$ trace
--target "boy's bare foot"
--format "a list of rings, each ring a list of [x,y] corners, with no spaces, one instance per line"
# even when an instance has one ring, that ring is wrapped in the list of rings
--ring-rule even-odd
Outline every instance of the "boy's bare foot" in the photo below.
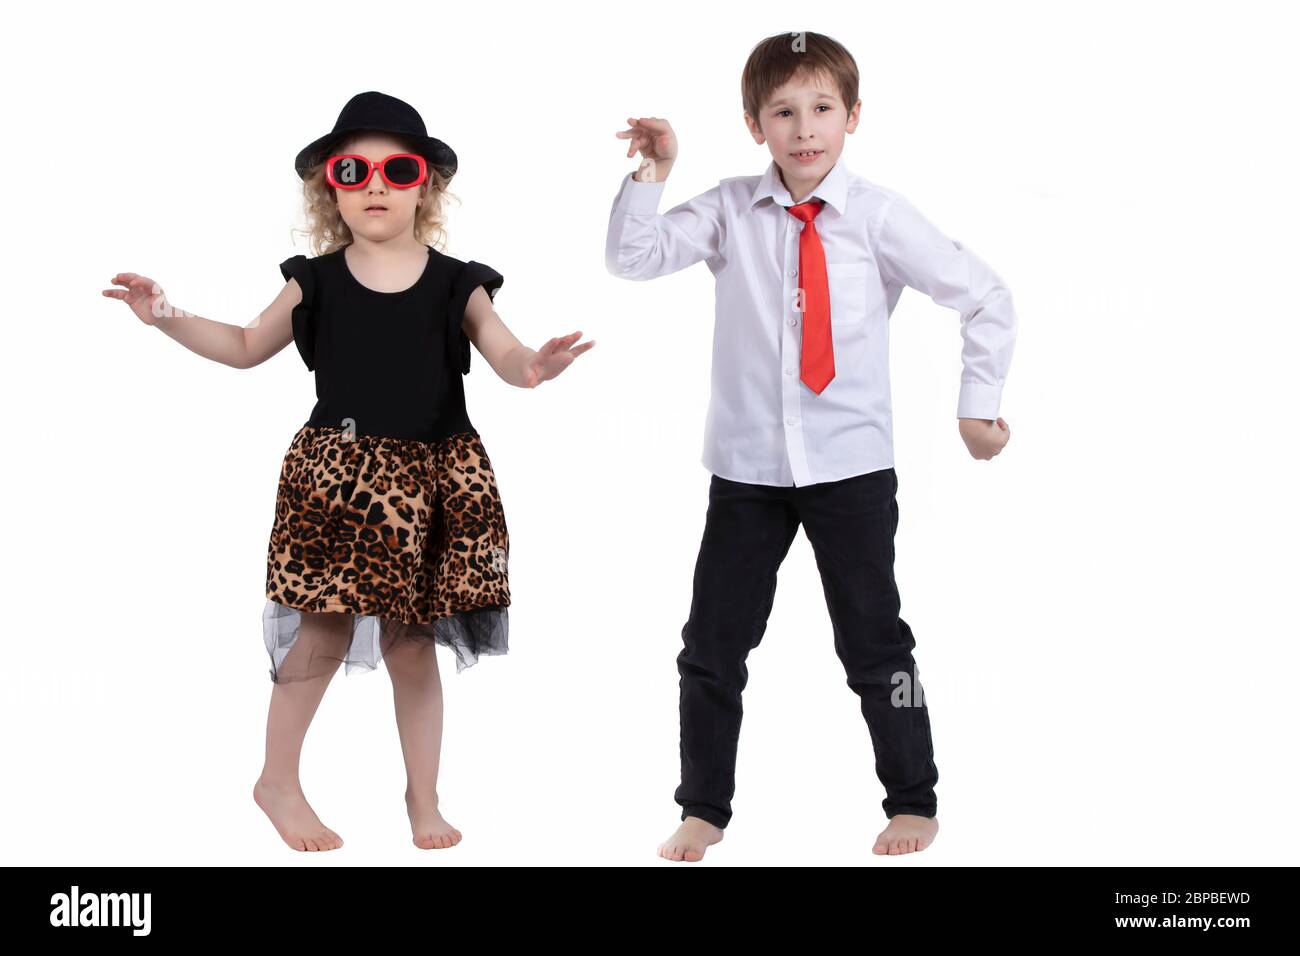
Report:
[[[288,788],[270,784],[259,778],[255,785],[253,793],[255,802],[266,814],[284,840],[291,848],[301,851],[315,851],[336,849],[343,845],[343,841],[334,831],[323,825],[306,800],[300,788]]]
[[[688,815],[670,838],[659,846],[658,852],[661,857],[675,861],[697,862],[702,859],[708,846],[718,843],[723,839],[723,830],[700,818]]]
[[[879,835],[873,848],[873,852],[878,855],[896,855],[923,850],[933,842],[938,829],[937,818],[901,813],[891,818],[887,827]]]
[[[415,798],[408,792],[406,799],[408,814],[411,822],[414,844],[421,849],[433,849],[448,848],[456,845],[462,840],[462,834],[445,820],[438,809],[438,799],[436,795],[431,798]]]

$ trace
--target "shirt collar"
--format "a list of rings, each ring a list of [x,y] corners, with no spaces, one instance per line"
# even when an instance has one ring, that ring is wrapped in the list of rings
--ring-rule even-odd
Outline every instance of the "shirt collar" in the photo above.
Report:
[[[848,170],[845,166],[843,152],[821,182],[804,201],[808,201],[812,198],[819,198],[832,207],[842,216],[846,210]],[[772,160],[756,187],[750,202],[750,209],[761,200],[770,197],[777,203],[786,207],[796,205],[788,190],[781,181],[777,164]]]

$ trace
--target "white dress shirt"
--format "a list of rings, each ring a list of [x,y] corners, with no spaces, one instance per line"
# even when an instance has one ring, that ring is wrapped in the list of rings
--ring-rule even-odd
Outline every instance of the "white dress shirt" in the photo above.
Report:
[[[850,172],[841,156],[810,197],[825,201],[814,222],[826,255],[835,375],[819,396],[800,380],[802,314],[797,307],[801,223],[784,208],[795,204],[772,161],[764,175],[733,177],[660,215],[657,211],[666,182],[645,183],[625,175],[611,211],[606,246],[606,266],[615,276],[646,281],[704,260],[715,277],[716,297],[711,383],[702,462],[712,474],[743,483],[789,486],[833,481],[891,467],[894,461],[889,373],[888,321],[905,284],[960,313],[963,348],[957,418],[995,419],[1014,346],[1016,321],[1010,293],[992,269],[962,244],[946,237],[901,195]]]

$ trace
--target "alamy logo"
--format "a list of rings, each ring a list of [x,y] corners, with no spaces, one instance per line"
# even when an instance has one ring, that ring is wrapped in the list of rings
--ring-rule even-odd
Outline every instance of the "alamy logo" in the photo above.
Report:
[[[919,677],[919,667],[915,667],[913,674],[909,675],[904,671],[895,672],[891,678],[891,684],[896,685],[891,693],[891,703],[894,708],[915,707],[923,707],[925,702],[924,697],[924,690]]]
[[[504,573],[507,569],[507,556],[505,550],[499,547],[492,548],[492,567],[495,572]]]
[[[56,893],[51,898],[50,925],[58,927],[119,927],[130,926],[135,936],[149,935],[151,919],[151,894],[147,892],[141,893],[102,893],[81,895],[78,885],[72,885],[70,893]]]

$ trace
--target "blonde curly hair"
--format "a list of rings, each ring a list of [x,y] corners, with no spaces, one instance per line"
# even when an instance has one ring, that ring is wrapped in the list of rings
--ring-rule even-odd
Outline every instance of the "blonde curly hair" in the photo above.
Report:
[[[313,253],[318,256],[337,250],[353,241],[352,233],[338,210],[334,188],[326,182],[324,158],[310,168],[302,183],[306,228],[296,228],[290,231],[308,236]],[[443,169],[427,163],[428,178],[419,188],[421,201],[415,216],[413,231],[417,240],[443,250],[447,240],[445,208],[449,198],[460,201],[448,188],[450,178]],[[356,139],[365,134],[360,133],[338,143],[332,152],[348,152]],[[404,143],[406,149],[414,151],[412,145],[389,133],[383,133]]]

